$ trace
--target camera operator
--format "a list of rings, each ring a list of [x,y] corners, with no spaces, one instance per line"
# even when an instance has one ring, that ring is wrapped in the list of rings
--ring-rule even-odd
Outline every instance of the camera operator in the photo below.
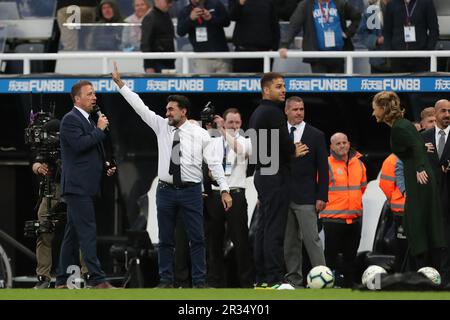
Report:
[[[223,113],[223,118],[217,115],[213,116],[213,122],[222,136],[212,139],[212,152],[223,159],[222,164],[227,182],[230,188],[230,194],[233,200],[233,207],[227,211],[222,207],[219,187],[213,184],[211,185],[212,192],[206,199],[207,214],[205,214],[206,233],[208,256],[208,283],[213,287],[223,287],[227,285],[223,282],[225,278],[224,245],[225,234],[227,234],[232,242],[235,250],[237,263],[237,272],[239,276],[239,286],[243,288],[253,287],[253,266],[248,235],[248,226],[247,203],[245,196],[245,184],[248,159],[252,149],[250,139],[244,137],[239,134],[242,122],[239,110],[235,108],[229,108]]]
[[[36,272],[38,281],[34,287],[36,289],[44,289],[50,287],[51,277],[50,273],[52,266],[52,243],[54,236],[54,232],[48,233],[39,233],[36,242],[36,255],[37,263]],[[32,166],[32,170],[34,174],[39,175],[43,177],[49,175],[49,169],[47,163],[34,162]],[[48,213],[47,204],[43,197],[38,210],[38,220],[43,226],[48,221],[46,215]],[[57,200],[59,197],[59,185],[56,191],[57,198],[51,200],[51,206],[55,205]]]
[[[50,287],[51,281],[51,272],[53,263],[52,254],[52,246],[56,224],[59,220],[56,215],[66,213],[65,205],[61,200],[60,181],[60,160],[59,152],[50,151],[41,145],[31,145],[36,154],[33,157],[32,172],[41,178],[40,184],[39,197],[38,219],[39,223],[37,229],[31,230],[37,237],[36,244],[36,258],[37,262],[36,271],[38,281],[34,287],[36,289],[45,289]],[[80,255],[82,274],[86,274],[87,270],[85,265]],[[59,142],[53,142],[56,147],[51,149],[59,149]]]

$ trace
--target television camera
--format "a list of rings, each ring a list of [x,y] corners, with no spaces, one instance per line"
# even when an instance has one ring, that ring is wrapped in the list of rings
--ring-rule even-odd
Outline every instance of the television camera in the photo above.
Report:
[[[37,206],[39,206],[42,201],[46,201],[46,213],[42,215],[43,219],[42,221],[37,220],[25,221],[24,234],[27,237],[34,237],[38,236],[42,233],[52,233],[60,221],[65,220],[66,214],[66,204],[56,199],[57,188],[56,183],[59,179],[61,166],[59,130],[60,125],[60,121],[54,118],[53,113],[41,111],[36,113],[31,112],[30,125],[25,130],[25,143],[29,146],[32,153],[34,162],[46,163],[49,169],[48,174],[42,177],[39,188],[39,198]]]

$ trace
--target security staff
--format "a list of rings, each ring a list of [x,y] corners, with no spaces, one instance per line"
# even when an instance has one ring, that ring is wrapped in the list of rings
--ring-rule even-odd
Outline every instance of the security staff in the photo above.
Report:
[[[362,197],[367,185],[366,169],[363,163],[360,159],[362,155],[354,150],[350,150],[350,143],[346,135],[342,133],[336,133],[331,137],[330,154],[328,158],[329,170],[329,186],[328,201],[327,205],[320,215],[323,220],[325,239],[325,258],[328,266],[335,271],[335,277],[339,280],[339,275],[343,274],[344,278],[344,286],[351,287],[353,282],[354,263],[359,245],[361,235]],[[343,253],[343,266],[338,266],[338,254]]]

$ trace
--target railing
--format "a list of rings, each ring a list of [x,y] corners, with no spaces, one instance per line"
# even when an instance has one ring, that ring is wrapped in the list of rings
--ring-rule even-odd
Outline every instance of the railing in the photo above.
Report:
[[[181,59],[182,63],[182,74],[189,74],[189,59],[232,59],[236,58],[243,59],[262,58],[264,61],[264,72],[270,72],[270,58],[279,58],[278,52],[272,51],[266,51],[262,52],[180,52],[160,53],[126,52],[72,52],[50,53],[14,53],[0,54],[0,60],[23,60],[23,74],[30,74],[30,60],[37,60],[92,59],[102,59],[102,74],[108,74],[112,70],[111,61],[118,58],[123,59]],[[450,50],[434,51],[335,51],[331,52],[315,51],[302,51],[288,50],[288,58],[345,58],[346,62],[346,75],[353,75],[353,59],[358,58],[386,57],[393,58],[419,58],[421,57],[430,58],[430,72],[437,72],[437,57],[450,57]]]

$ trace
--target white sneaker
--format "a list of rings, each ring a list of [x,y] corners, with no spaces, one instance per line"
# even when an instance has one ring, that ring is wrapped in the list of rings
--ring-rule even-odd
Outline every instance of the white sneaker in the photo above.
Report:
[[[277,289],[278,290],[295,290],[295,289],[292,285],[287,283],[284,283],[280,285]]]

